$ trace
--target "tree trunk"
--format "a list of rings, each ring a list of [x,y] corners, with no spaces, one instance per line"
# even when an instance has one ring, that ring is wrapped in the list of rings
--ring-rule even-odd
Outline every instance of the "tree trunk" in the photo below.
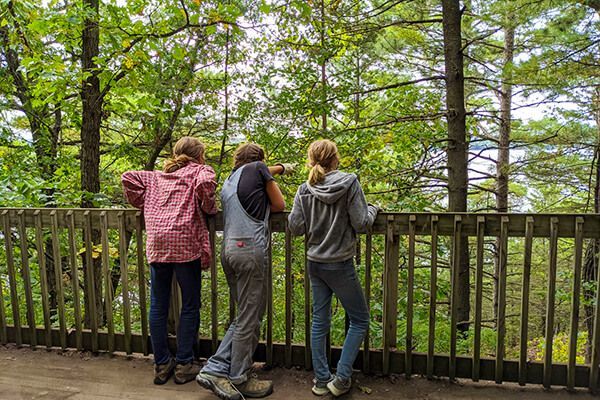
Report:
[[[100,165],[100,128],[103,105],[103,97],[101,93],[98,66],[95,60],[99,54],[99,28],[98,24],[99,0],[83,0],[83,5],[89,12],[84,22],[82,38],[82,73],[86,76],[81,91],[82,106],[81,145],[81,162],[80,166],[81,178],[81,187],[84,194],[80,205],[85,208],[94,207],[93,196],[100,191],[99,169]],[[95,300],[97,312],[97,316],[91,316],[89,312],[90,300],[86,294],[85,298],[85,326],[90,326],[91,317],[96,317],[99,327],[103,319],[102,306],[101,263],[100,258],[96,258],[93,263],[93,267],[95,279],[94,283],[96,296]],[[91,234],[94,245],[100,244],[100,234],[98,230],[92,230]],[[88,294],[87,279],[90,266],[85,265],[85,257],[83,257],[84,263],[84,284]]]
[[[500,92],[500,121],[498,143],[498,149],[496,165],[496,210],[500,213],[506,213],[509,209],[508,201],[509,187],[509,150],[511,130],[512,85],[512,67],[514,55],[514,40],[515,28],[509,25],[504,28],[504,52],[502,82]],[[494,298],[494,319],[497,319],[498,301],[499,256],[499,251],[501,244],[500,238],[498,236],[495,241],[495,249]]]
[[[461,37],[461,20],[462,14],[459,0],[442,0],[443,16],[444,54],[445,61],[446,97],[448,132],[447,156],[448,160],[448,211],[453,212],[465,212],[467,208],[467,198],[468,180],[467,167],[466,114],[464,102],[464,83],[463,60]],[[456,292],[458,304],[458,329],[462,332],[467,331],[470,312],[470,285],[468,239],[466,235],[461,237],[461,245],[459,251],[460,264],[454,269],[458,271],[458,284]]]
[[[327,94],[326,89],[327,85],[326,64],[326,58],[324,54],[321,54],[322,59],[320,64],[321,78],[321,105],[322,109],[321,120],[321,129],[324,136],[327,132]],[[320,7],[320,32],[321,52],[324,53],[326,52],[325,46],[325,0],[321,0]]]
[[[594,318],[594,312],[595,310],[594,303],[596,288],[596,284],[598,277],[598,253],[600,249],[600,240],[591,240],[586,251],[583,269],[583,281],[589,283],[583,285],[584,306],[585,322],[588,334],[586,345],[586,363],[591,362],[592,343]],[[594,200],[594,213],[600,213],[600,117],[600,86],[596,90],[595,102],[596,104],[596,113],[595,117],[596,121],[598,134],[594,159],[596,163],[595,167]]]

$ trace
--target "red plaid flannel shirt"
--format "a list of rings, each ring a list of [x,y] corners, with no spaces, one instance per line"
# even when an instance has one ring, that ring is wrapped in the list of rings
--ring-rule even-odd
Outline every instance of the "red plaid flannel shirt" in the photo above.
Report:
[[[203,267],[208,266],[212,256],[205,214],[215,214],[217,210],[215,200],[216,183],[214,170],[209,166],[203,164],[191,163],[176,171],[169,173],[157,171],[128,171],[121,176],[125,195],[130,204],[143,210],[147,235],[146,249],[148,262],[188,262],[200,258]]]

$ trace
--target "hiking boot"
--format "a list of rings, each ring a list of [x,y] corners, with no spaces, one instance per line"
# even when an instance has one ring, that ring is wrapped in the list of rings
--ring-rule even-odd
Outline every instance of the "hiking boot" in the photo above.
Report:
[[[158,385],[162,385],[166,383],[173,374],[175,369],[175,361],[171,358],[168,363],[165,364],[155,365],[154,384]]]
[[[331,392],[329,390],[326,385],[333,380],[333,376],[330,376],[330,379],[326,381],[321,381],[317,379],[313,379],[313,384],[314,384],[311,390],[314,395],[321,396],[325,395]]]
[[[337,376],[327,384],[327,387],[333,396],[337,397],[342,395],[350,391],[351,387],[351,378],[344,379]]]
[[[194,362],[190,362],[185,364],[179,364],[175,367],[174,378],[174,382],[177,384],[183,384],[191,381],[195,379],[196,375],[200,372],[200,365]]]
[[[271,380],[259,380],[256,375],[251,375],[246,382],[235,386],[244,397],[253,398],[261,398],[265,397],[269,395],[273,392],[273,384]]]
[[[200,372],[196,377],[197,383],[204,388],[210,390],[222,400],[241,400],[242,398],[240,394],[236,388],[232,385],[228,378],[222,377],[218,377],[204,372]]]

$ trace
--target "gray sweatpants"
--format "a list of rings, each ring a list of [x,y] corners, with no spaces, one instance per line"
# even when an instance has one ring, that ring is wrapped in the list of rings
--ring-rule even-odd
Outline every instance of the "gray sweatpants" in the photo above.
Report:
[[[241,384],[248,379],[247,374],[253,363],[252,357],[258,343],[261,321],[265,311],[267,290],[266,257],[264,246],[255,245],[252,240],[225,240],[221,260],[223,268],[228,284],[237,304],[237,316],[230,326],[217,351],[208,361],[202,371],[217,376],[228,377],[233,384]]]

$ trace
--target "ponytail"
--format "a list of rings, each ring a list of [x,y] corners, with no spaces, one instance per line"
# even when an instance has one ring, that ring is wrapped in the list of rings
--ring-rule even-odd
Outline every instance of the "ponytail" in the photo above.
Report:
[[[316,184],[320,183],[324,180],[326,172],[324,168],[320,164],[316,164],[310,169],[309,173],[308,180],[309,185],[313,186]]]
[[[326,173],[336,168],[339,161],[339,157],[336,144],[329,140],[323,139],[325,140],[318,140],[310,144],[308,151],[308,165],[310,168],[308,179],[308,184],[312,186],[319,183],[323,182],[325,177]]]
[[[190,162],[202,164],[204,163],[204,155],[205,147],[198,139],[191,137],[183,137],[177,141],[173,148],[173,156],[165,161],[163,169],[164,172],[169,173],[174,172],[181,168],[187,166]]]

